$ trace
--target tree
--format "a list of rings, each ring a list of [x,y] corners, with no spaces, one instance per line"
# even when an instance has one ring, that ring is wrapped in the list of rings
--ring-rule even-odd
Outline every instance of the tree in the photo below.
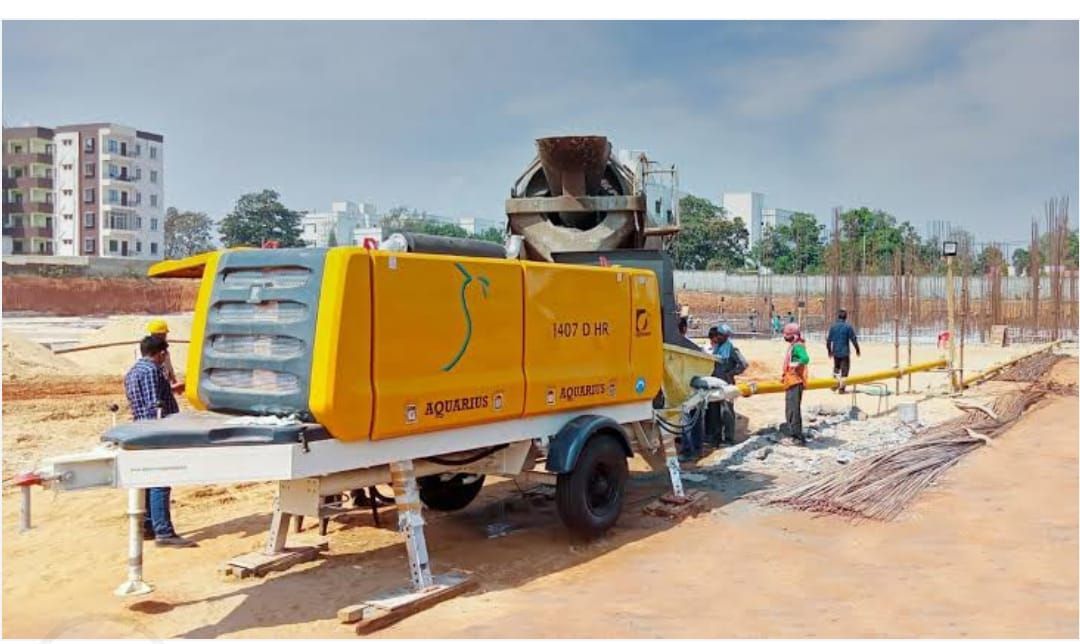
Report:
[[[212,250],[214,246],[211,236],[213,223],[207,213],[188,211],[180,212],[174,207],[167,208],[164,224],[164,257],[170,259],[185,257]]]
[[[973,270],[973,275],[985,275],[989,273],[992,268],[996,267],[1000,270],[1005,268],[1006,262],[1001,249],[995,246],[987,245],[982,248],[975,259]]]
[[[680,231],[672,244],[671,250],[675,267],[682,270],[720,269],[729,271],[742,268],[745,264],[749,234],[741,217],[730,220],[723,217],[724,209],[705,199],[688,194],[680,200]]]
[[[503,244],[505,240],[503,229],[492,227],[490,227],[477,234],[470,235],[469,238],[501,244]]]
[[[1030,251],[1026,248],[1022,247],[1015,249],[1012,255],[1012,263],[1017,276],[1029,275],[1030,262],[1031,258]]]
[[[224,217],[218,226],[222,242],[227,246],[248,246],[261,247],[265,241],[277,241],[280,247],[301,247],[305,245],[300,238],[301,230],[299,213],[284,206],[279,200],[280,194],[273,190],[265,189],[260,192],[244,194],[237,201],[233,211]]]
[[[824,228],[811,213],[793,213],[791,220],[774,228],[766,228],[761,239],[755,245],[753,255],[759,263],[777,273],[787,274],[796,273],[818,273],[823,269],[825,247],[822,240]]]
[[[327,246],[332,248],[338,246],[338,242],[335,230],[331,229],[328,236],[328,241]]]

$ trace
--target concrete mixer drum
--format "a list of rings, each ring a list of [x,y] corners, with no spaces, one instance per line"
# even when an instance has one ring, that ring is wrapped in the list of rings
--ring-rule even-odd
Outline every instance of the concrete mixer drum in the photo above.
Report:
[[[563,136],[537,139],[537,156],[513,186],[506,207],[511,233],[524,237],[527,257],[541,261],[553,261],[552,253],[566,251],[597,251],[653,247],[660,248],[661,240],[650,246],[650,222],[646,215],[645,182],[631,168],[617,160],[606,136]]]

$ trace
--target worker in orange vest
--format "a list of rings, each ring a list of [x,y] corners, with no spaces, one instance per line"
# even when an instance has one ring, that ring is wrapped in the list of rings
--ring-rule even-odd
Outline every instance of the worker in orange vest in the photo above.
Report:
[[[785,357],[781,381],[785,388],[785,415],[790,435],[781,440],[782,444],[805,446],[806,442],[802,427],[801,406],[802,395],[808,379],[807,372],[809,357],[798,324],[791,321],[783,327],[783,336],[789,346]]]

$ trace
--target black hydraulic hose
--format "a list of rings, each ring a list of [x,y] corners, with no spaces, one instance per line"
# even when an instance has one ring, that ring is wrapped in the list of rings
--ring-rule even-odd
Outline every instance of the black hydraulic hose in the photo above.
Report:
[[[460,460],[448,459],[441,457],[434,457],[436,456],[426,457],[424,460],[440,465],[449,466],[454,466],[465,465],[473,463],[483,459],[508,446],[506,443],[488,448],[470,456]]]

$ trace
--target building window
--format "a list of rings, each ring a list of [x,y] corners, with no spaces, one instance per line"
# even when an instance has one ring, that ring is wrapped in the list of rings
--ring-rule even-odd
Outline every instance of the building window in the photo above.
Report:
[[[151,242],[151,255],[155,256],[158,255],[158,243],[154,242]]]
[[[137,205],[141,204],[141,192],[137,191],[134,194],[133,201],[135,205]]]
[[[72,144],[72,140],[70,139],[62,139],[62,145],[66,147],[70,147]]]
[[[108,176],[113,179],[119,175],[119,171],[118,167],[114,164],[109,163],[108,166]]]
[[[95,190],[92,188],[88,188],[84,190],[83,199],[85,203],[95,203]]]
[[[119,146],[118,142],[114,139],[109,139],[107,142],[107,148],[109,153],[115,153],[119,152]]]
[[[141,227],[142,221],[140,216],[136,215],[134,219],[134,228],[141,231]]]
[[[157,231],[158,229],[158,219],[156,218],[151,218],[150,221],[150,230],[153,231]]]
[[[156,146],[150,146],[149,149],[149,155],[151,159],[156,159],[157,157],[157,150]]]
[[[134,179],[137,181],[141,180],[141,167],[136,167],[134,170]]]
[[[157,183],[158,175],[157,171],[155,170],[151,170],[150,173],[150,182],[153,183]]]
[[[141,241],[136,241],[136,245],[135,249],[137,255],[142,253],[142,245]]]
[[[71,246],[72,244],[72,240],[70,239],[66,239],[62,240],[64,245],[67,246]]]
[[[71,166],[73,165],[69,163],[67,164],[63,164],[61,168],[65,171],[71,171],[73,166]]]
[[[91,178],[95,176],[95,163],[85,163],[84,166],[84,177]]]
[[[68,197],[72,196],[73,191],[70,189],[63,189],[62,192],[63,196]]]
[[[150,203],[151,207],[157,207],[158,203],[158,199],[156,194],[151,194],[150,197]]]
[[[114,239],[110,239],[108,248],[110,253],[116,253],[118,250],[118,242]]]
[[[96,245],[96,240],[93,238],[84,238],[83,251],[86,253],[94,253]]]
[[[85,212],[83,216],[84,226],[86,228],[95,228],[95,212]]]
[[[95,140],[92,136],[85,139],[84,146],[84,151],[89,153],[93,153],[95,148]]]
[[[137,143],[135,145],[134,152],[134,156],[140,156],[141,154],[141,144]]]
[[[114,204],[119,203],[119,191],[111,188],[108,192],[107,203]]]
[[[23,241],[19,239],[14,239],[12,242],[12,249],[13,253],[18,254],[23,254]]]

